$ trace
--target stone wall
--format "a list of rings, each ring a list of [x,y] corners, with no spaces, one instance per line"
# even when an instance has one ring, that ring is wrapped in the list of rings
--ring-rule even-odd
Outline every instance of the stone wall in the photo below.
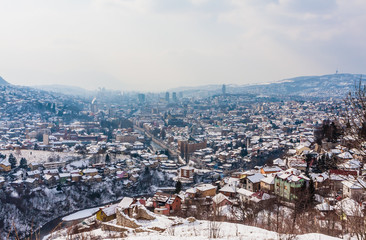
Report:
[[[131,218],[118,209],[116,211],[117,221],[117,225],[118,225],[131,228],[137,228],[141,227],[136,221],[135,219]]]

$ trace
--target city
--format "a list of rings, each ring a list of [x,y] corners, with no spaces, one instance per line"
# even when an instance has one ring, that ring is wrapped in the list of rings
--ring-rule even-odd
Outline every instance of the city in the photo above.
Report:
[[[144,93],[123,96],[116,102],[100,93],[98,98],[87,99],[9,85],[2,85],[1,118],[1,149],[0,174],[2,225],[5,233],[14,234],[50,234],[49,221],[83,209],[92,208],[96,214],[87,227],[77,225],[72,229],[77,233],[92,231],[97,226],[105,231],[115,231],[118,236],[126,232],[126,226],[136,229],[142,228],[141,224],[133,224],[117,214],[120,209],[135,209],[139,206],[158,215],[191,217],[203,220],[215,219],[220,221],[239,222],[285,233],[290,230],[288,225],[279,222],[266,226],[266,221],[270,221],[270,205],[288,209],[279,218],[290,218],[300,208],[313,214],[314,220],[312,231],[336,236],[342,232],[351,231],[352,227],[343,225],[339,217],[357,217],[354,207],[363,202],[366,186],[361,177],[365,171],[363,167],[363,152],[355,147],[351,148],[343,136],[340,114],[348,109],[343,99],[313,100],[278,100],[251,94],[229,94],[223,84],[219,92],[209,97],[184,97],[184,92],[167,92],[147,101]],[[332,215],[333,229],[323,225]],[[308,232],[300,229],[292,234],[303,234]]]
[[[365,79],[366,33],[366,2],[361,0],[176,0],[66,0],[60,1],[38,0],[0,0],[0,240],[212,240],[366,240],[366,83]]]

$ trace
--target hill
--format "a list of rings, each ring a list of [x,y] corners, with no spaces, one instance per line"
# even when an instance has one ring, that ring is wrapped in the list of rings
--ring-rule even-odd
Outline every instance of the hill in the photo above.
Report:
[[[0,76],[0,85],[11,85],[9,83]]]
[[[242,91],[252,93],[273,96],[279,96],[283,95],[292,96],[315,97],[341,97],[345,96],[348,92],[352,90],[356,83],[360,80],[361,76],[360,74],[330,74],[332,75],[314,76],[305,76],[292,78],[279,81],[267,84],[247,86],[242,86],[239,88],[233,89],[233,92],[238,92]]]
[[[51,92],[64,94],[69,95],[87,97],[91,96],[95,93],[93,92],[80,87],[63,85],[58,84],[54,84],[52,85],[41,85],[33,86],[31,87],[36,88],[42,90]]]
[[[351,74],[346,73],[342,74],[334,74],[318,76],[302,76],[293,78],[285,79],[278,81],[266,83],[239,85],[232,85],[230,84],[226,85],[226,92],[229,94],[253,94],[261,96],[283,97],[295,96],[317,98],[331,98],[329,97],[341,98],[345,96],[348,92],[352,90],[356,83],[361,79],[362,75],[360,74]],[[184,87],[172,89],[169,91],[183,92],[184,96],[203,96],[221,94],[222,85],[206,85],[208,86],[190,87]]]

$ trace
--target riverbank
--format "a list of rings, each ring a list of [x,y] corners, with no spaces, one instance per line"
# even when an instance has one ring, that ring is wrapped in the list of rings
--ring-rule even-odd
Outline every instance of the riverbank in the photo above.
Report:
[[[89,217],[93,215],[93,214],[82,216],[80,215],[84,212],[90,212],[86,210],[94,209],[98,210],[99,208],[104,206],[106,205],[119,203],[125,196],[124,196],[122,197],[121,197],[116,200],[104,203],[90,208],[82,209],[64,215],[56,218],[48,222],[36,231],[42,239],[46,236],[50,234],[54,231],[67,227],[77,224],[83,221],[84,219]],[[77,215],[81,216],[77,219],[76,217]],[[34,240],[37,238],[33,238]]]

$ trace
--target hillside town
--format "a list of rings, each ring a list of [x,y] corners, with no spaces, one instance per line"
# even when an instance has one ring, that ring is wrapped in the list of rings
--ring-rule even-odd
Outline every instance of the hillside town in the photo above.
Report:
[[[333,226],[332,232],[321,224],[329,214],[344,218],[357,215],[353,206],[363,207],[366,184],[362,177],[365,172],[363,164],[364,153],[346,141],[339,123],[339,113],[348,107],[341,100],[291,100],[285,101],[252,96],[247,94],[237,95],[227,94],[224,85],[220,94],[205,98],[185,98],[176,92],[153,96],[148,103],[144,94],[136,95],[135,102],[131,103],[129,97],[119,105],[111,104],[102,97],[91,100],[72,98],[32,89],[25,90],[3,85],[0,125],[0,189],[5,209],[13,206],[11,202],[19,202],[17,211],[25,217],[28,211],[34,213],[38,207],[32,205],[25,211],[21,209],[22,199],[37,196],[35,202],[44,201],[42,196],[48,195],[48,208],[68,195],[72,198],[65,209],[56,213],[61,216],[80,209],[109,203],[96,212],[95,220],[104,226],[125,227],[118,219],[118,209],[123,205],[124,212],[137,204],[157,215],[194,217],[198,219],[210,219],[214,216],[218,219],[229,221],[263,222],[263,211],[275,203],[291,212],[296,211],[299,204],[309,206],[318,213],[315,218],[319,223],[318,232],[336,235],[341,231],[346,231],[341,221]],[[15,233],[14,225],[3,216],[0,223],[5,232]],[[26,223],[17,222],[17,228],[29,232],[30,228]],[[46,217],[38,222],[40,228],[45,223]],[[84,205],[80,203],[80,197],[86,200]],[[42,98],[35,98],[34,91]],[[254,216],[249,217],[248,208]],[[80,192],[75,196],[75,189]]]
[[[0,60],[0,240],[306,240],[366,240],[366,107],[365,52],[366,0],[314,0],[148,0],[16,1],[0,0],[1,55]]]

